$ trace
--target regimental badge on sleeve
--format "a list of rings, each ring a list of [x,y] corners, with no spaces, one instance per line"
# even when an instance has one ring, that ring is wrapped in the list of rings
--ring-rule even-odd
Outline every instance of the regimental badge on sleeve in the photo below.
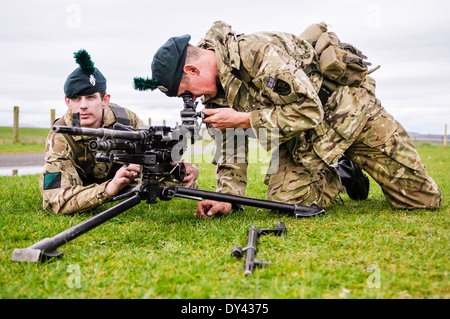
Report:
[[[48,173],[44,174],[44,190],[53,189],[61,187],[61,172],[57,172],[55,173]]]

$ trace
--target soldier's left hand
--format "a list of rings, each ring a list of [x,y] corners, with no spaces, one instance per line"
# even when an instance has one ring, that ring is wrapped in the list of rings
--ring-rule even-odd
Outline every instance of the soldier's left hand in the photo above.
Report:
[[[250,127],[250,122],[249,113],[243,112],[239,112],[231,108],[216,108],[214,109],[203,109],[202,112],[207,116],[203,119],[203,123],[210,124],[211,126],[220,130],[224,130],[227,128],[243,128],[245,129]]]
[[[186,187],[190,187],[197,178],[199,174],[199,170],[197,166],[194,164],[188,162],[184,162],[185,169],[186,171],[186,175],[184,179],[183,178],[183,182],[187,182],[185,186]]]

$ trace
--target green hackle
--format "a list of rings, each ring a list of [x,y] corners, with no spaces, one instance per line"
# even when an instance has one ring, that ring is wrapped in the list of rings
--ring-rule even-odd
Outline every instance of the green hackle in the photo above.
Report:
[[[82,71],[88,75],[93,75],[96,69],[92,60],[89,54],[86,50],[78,50],[80,51],[74,53],[74,55],[76,62],[80,67]]]
[[[153,91],[154,90],[158,87],[158,81],[155,79],[153,79],[137,77],[135,78],[134,79],[134,87],[136,90],[143,91],[149,90],[149,89]]]

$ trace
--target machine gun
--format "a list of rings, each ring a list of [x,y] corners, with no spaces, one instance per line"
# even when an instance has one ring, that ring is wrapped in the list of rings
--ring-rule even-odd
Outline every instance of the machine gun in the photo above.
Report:
[[[97,151],[96,160],[117,163],[128,164],[132,163],[141,165],[141,182],[131,190],[113,198],[115,200],[127,199],[118,204],[63,232],[51,238],[46,238],[27,248],[13,250],[12,261],[22,261],[37,262],[62,255],[57,248],[129,209],[137,205],[143,200],[151,204],[156,203],[158,198],[162,200],[170,200],[176,197],[198,200],[207,199],[274,210],[289,214],[297,218],[315,216],[325,212],[322,208],[315,205],[309,206],[281,203],[271,201],[232,195],[178,186],[165,186],[160,182],[163,178],[181,181],[185,178],[185,167],[183,162],[178,162],[186,149],[188,139],[192,142],[199,139],[197,118],[201,117],[201,112],[196,112],[196,105],[189,94],[184,94],[183,99],[185,108],[181,111],[182,123],[179,127],[155,126],[145,127],[135,130],[131,127],[116,123],[113,129],[58,126],[52,126],[52,132],[76,135],[95,136],[98,140],[92,140],[89,144],[90,150]]]

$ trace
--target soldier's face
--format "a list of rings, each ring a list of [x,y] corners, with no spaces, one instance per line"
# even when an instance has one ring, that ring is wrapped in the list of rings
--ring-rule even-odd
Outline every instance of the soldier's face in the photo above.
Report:
[[[109,103],[109,99],[110,97],[107,93],[103,99],[102,99],[99,92],[93,94],[84,96],[76,96],[71,99],[65,98],[67,107],[71,109],[72,113],[80,112],[80,123],[82,127],[94,128],[98,128],[101,126],[103,114],[103,110]]]

